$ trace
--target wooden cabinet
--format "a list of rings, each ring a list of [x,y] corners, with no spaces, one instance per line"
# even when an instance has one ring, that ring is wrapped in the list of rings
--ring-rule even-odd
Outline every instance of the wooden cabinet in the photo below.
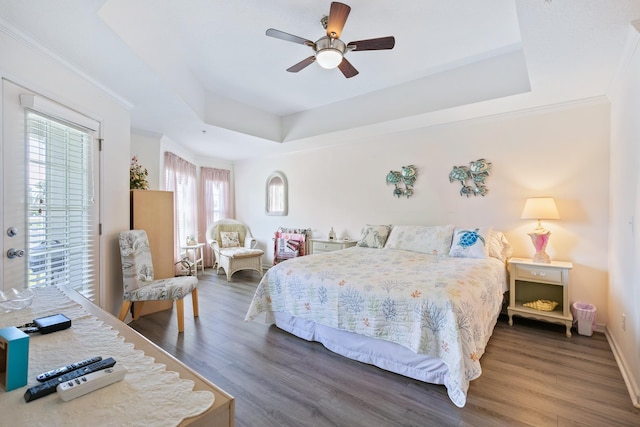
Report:
[[[147,190],[130,190],[130,228],[145,230],[148,237],[152,258],[155,279],[175,277],[174,232],[174,192]],[[172,301],[150,301],[145,303],[142,312],[136,312],[136,303],[132,304],[135,316],[172,308]]]
[[[333,240],[311,239],[311,253],[314,254],[339,250],[344,249],[355,246],[357,242],[355,241]]]
[[[509,260],[510,270],[510,290],[508,312],[509,324],[513,325],[513,315],[565,325],[567,338],[571,336],[571,329],[573,318],[570,311],[569,292],[569,271],[573,268],[572,263],[568,262],[553,261],[548,264],[535,263],[529,259],[513,258]],[[523,306],[526,303],[538,300],[546,300],[558,302],[558,306],[553,311],[545,311]]]

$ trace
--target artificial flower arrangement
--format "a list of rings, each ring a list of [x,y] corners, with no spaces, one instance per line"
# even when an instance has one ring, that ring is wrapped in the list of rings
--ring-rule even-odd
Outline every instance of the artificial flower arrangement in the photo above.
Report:
[[[149,189],[149,185],[147,181],[148,170],[140,165],[136,156],[131,158],[130,171],[130,189],[136,189],[147,190]]]

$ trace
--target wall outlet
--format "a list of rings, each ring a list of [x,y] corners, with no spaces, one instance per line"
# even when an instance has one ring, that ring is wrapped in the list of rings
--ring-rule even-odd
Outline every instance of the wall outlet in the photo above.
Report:
[[[621,326],[622,324],[622,330],[625,331],[626,331],[626,314],[623,313],[622,316],[622,321]]]

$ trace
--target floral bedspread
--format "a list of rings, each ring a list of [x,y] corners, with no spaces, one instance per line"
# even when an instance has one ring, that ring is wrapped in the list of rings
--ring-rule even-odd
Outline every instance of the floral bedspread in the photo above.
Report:
[[[245,320],[252,320],[264,312],[266,322],[273,323],[272,313],[281,311],[331,327],[397,343],[414,351],[442,359],[450,372],[444,384],[453,403],[460,407],[465,405],[469,382],[481,375],[480,358],[491,335],[501,308],[503,293],[506,289],[506,269],[504,263],[494,258],[484,259],[445,257],[393,249],[375,249],[355,247],[344,250],[290,259],[271,268],[263,277],[256,291]]]

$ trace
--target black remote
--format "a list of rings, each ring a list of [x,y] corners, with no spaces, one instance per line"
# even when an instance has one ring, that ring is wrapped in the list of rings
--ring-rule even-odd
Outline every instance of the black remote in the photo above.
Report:
[[[102,360],[102,357],[98,356],[87,359],[65,366],[43,373],[39,374],[36,378],[38,381],[43,382],[56,378],[62,375],[78,369],[91,364]]]
[[[108,358],[67,373],[56,378],[30,388],[25,392],[24,397],[25,401],[29,402],[56,392],[57,386],[61,383],[83,376],[90,373],[109,368],[115,365],[116,361],[112,358]]]

